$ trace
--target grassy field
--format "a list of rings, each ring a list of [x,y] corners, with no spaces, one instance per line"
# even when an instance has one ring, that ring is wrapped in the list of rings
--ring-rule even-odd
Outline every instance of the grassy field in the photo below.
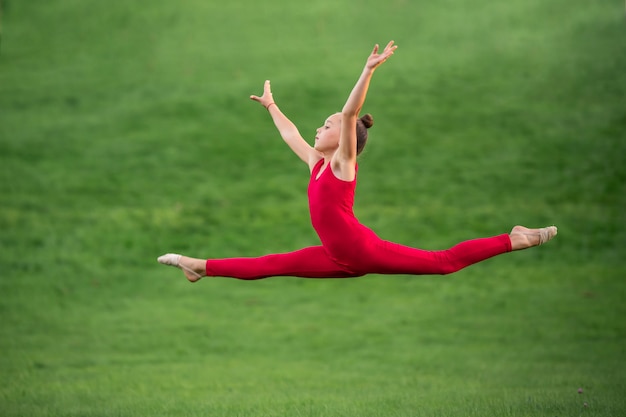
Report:
[[[0,96],[0,416],[431,416],[626,416],[626,29],[622,4],[563,0],[364,2],[313,0],[307,3],[270,1],[152,1],[6,0],[1,3]],[[306,280],[278,278],[249,282],[217,278],[190,285],[177,270],[158,265],[155,257],[170,251],[201,257],[252,256],[318,244],[309,223],[306,198],[307,170],[282,142],[263,108],[247,99],[271,78],[275,99],[308,139],[329,114],[341,108],[373,44],[392,39],[399,45],[398,53],[375,74],[365,108],[377,120],[360,163],[356,215],[384,238],[427,249],[444,248],[464,239],[508,232],[513,225],[559,225],[559,238],[544,247],[497,257],[448,277],[371,276],[350,280]]]

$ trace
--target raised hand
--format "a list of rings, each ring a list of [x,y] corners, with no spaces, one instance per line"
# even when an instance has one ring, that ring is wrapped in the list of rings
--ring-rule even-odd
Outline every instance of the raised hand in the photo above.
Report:
[[[366,67],[372,70],[376,68],[387,60],[394,52],[397,48],[397,45],[394,45],[394,41],[390,41],[384,49],[382,53],[378,54],[379,46],[377,43],[367,60]]]
[[[255,95],[251,95],[250,98],[253,100],[258,102],[263,105],[266,109],[274,102],[271,90],[270,81],[266,80],[264,84],[264,91],[262,96],[260,97]]]

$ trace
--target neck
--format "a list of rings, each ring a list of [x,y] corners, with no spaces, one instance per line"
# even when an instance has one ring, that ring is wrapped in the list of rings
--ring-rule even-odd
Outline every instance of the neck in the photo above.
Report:
[[[334,156],[336,152],[336,150],[331,150],[333,151],[329,151],[321,152],[321,153],[325,161],[324,164],[328,164],[332,159]]]

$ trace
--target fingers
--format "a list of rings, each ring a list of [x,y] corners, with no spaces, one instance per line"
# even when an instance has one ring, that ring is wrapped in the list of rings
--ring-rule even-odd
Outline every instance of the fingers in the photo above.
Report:
[[[394,53],[394,52],[397,48],[397,45],[394,45],[394,41],[392,39],[385,47],[382,53],[378,54],[379,49],[379,45],[377,43],[375,46],[371,54],[372,59],[373,58],[379,58],[383,60],[385,60]]]
[[[255,95],[251,95],[250,98],[251,100],[259,102],[262,102],[263,98],[267,97],[271,97],[272,92],[271,94],[270,80],[266,80],[264,84],[264,92],[262,96],[260,97]]]
[[[383,54],[382,54],[385,58],[386,59],[392,55],[397,48],[397,45],[394,45],[394,41],[390,41],[385,48]]]

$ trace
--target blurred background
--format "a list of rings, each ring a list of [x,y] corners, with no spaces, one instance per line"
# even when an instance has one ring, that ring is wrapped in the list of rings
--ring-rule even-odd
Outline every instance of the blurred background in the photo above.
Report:
[[[618,415],[625,411],[624,390],[626,199],[626,39],[623,4],[581,1],[362,1],[257,2],[153,1],[3,0],[1,7],[0,93],[0,413],[4,415],[498,415],[570,415],[583,409],[590,415]],[[319,244],[309,222],[306,192],[309,171],[282,142],[264,108],[248,99],[271,80],[275,100],[309,140],[328,115],[341,109],[373,46],[393,39],[400,48],[375,74],[364,109],[376,119],[360,167],[355,214],[383,238],[426,249],[442,249],[469,238],[506,233],[517,223],[532,227],[557,224],[560,235],[546,247],[499,257],[448,277],[367,277],[356,280],[317,281],[276,278],[255,282],[215,279],[189,285],[178,271],[157,265],[155,257],[170,251],[203,258],[262,255]]]

